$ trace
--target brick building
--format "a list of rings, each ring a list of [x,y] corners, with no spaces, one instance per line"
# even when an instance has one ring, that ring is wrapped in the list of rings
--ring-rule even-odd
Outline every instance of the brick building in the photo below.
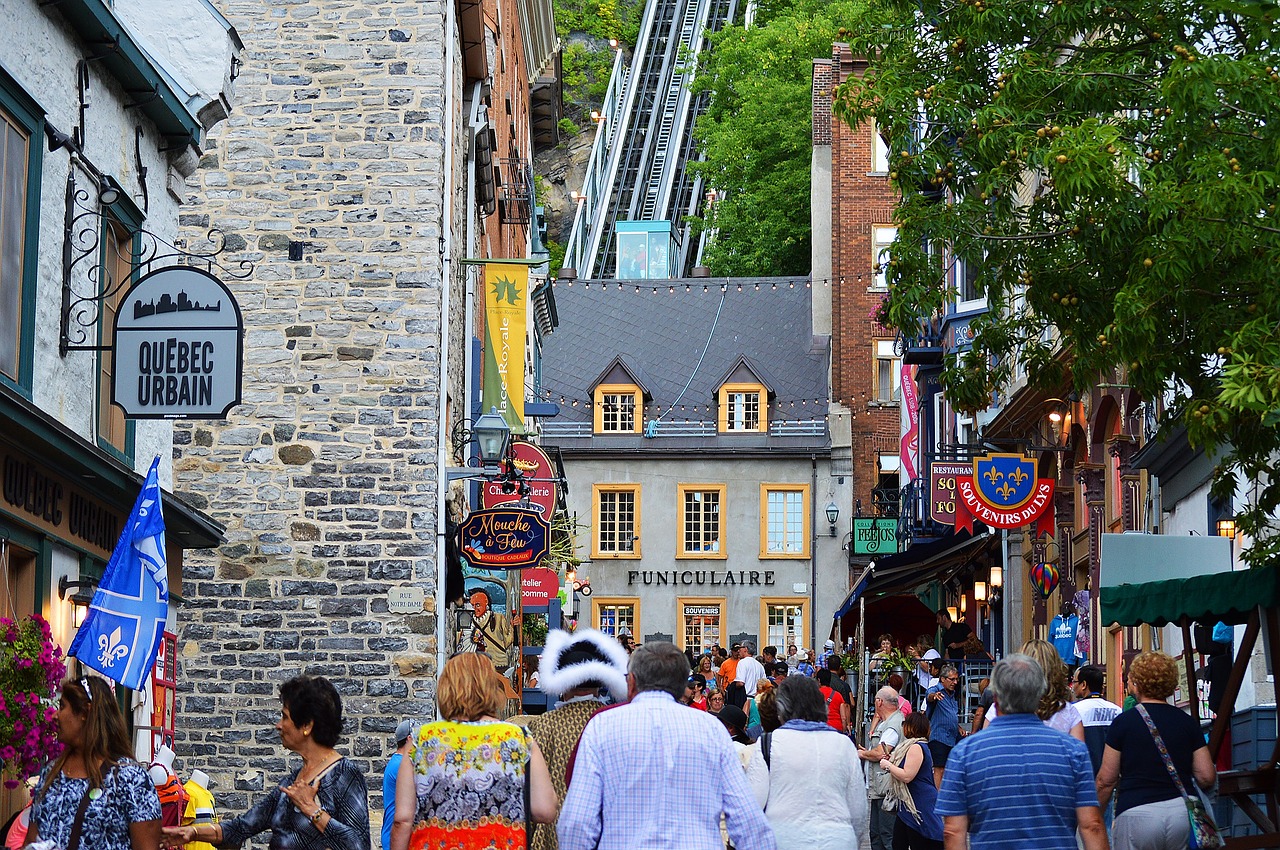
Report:
[[[188,559],[186,603],[179,616],[180,653],[186,685],[178,706],[179,752],[184,769],[201,768],[213,777],[220,807],[241,812],[285,773],[287,761],[272,732],[280,682],[301,672],[330,676],[343,695],[347,726],[339,749],[360,761],[370,780],[375,829],[380,818],[377,779],[400,718],[434,719],[436,670],[445,656],[441,562],[449,500],[463,497],[463,485],[448,486],[446,467],[458,464],[451,435],[478,397],[479,272],[464,258],[527,257],[532,243],[532,140],[556,122],[555,39],[549,0],[486,0],[482,3],[237,0],[224,6],[246,43],[237,83],[242,109],[211,138],[189,189],[200,201],[182,219],[189,243],[199,245],[212,227],[225,233],[229,259],[253,264],[247,279],[232,283],[246,326],[243,403],[222,423],[179,423],[175,433],[175,487],[226,526],[225,545]],[[420,587],[425,601],[414,613],[389,613],[388,591]]]
[[[892,334],[870,317],[887,291],[883,272],[878,269],[879,259],[896,234],[892,224],[897,195],[889,182],[886,150],[870,124],[853,129],[833,116],[831,91],[845,80],[866,70],[866,62],[853,57],[847,45],[835,44],[832,59],[815,61],[813,80],[813,241],[815,246],[814,279],[830,278],[831,377],[833,441],[841,418],[847,421],[853,504],[841,507],[856,515],[860,506],[862,515],[896,515],[900,441],[901,359]]]

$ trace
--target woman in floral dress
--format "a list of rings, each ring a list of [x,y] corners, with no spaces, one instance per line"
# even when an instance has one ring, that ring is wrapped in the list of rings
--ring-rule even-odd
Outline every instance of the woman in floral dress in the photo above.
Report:
[[[441,715],[449,719],[421,726],[411,758],[403,759],[397,785],[395,821],[392,832],[392,850],[522,850],[527,847],[530,822],[552,823],[557,813],[556,798],[546,763],[536,744],[521,727],[496,719],[505,698],[500,678],[486,656],[472,653],[457,655],[446,663],[439,680],[437,697]]]
[[[66,850],[156,850],[161,844],[161,810],[158,795],[145,768],[131,758],[131,749],[124,719],[109,686],[101,678],[89,677],[63,683],[58,711],[58,738],[64,749],[61,755],[42,772],[33,800],[27,842],[49,841]]]

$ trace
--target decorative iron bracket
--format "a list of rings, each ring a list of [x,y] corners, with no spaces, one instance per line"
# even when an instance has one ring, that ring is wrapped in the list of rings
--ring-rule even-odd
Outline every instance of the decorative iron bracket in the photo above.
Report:
[[[69,169],[65,193],[62,296],[60,323],[59,352],[64,357],[71,351],[111,351],[111,346],[89,344],[90,337],[101,321],[103,304],[120,293],[127,291],[150,271],[169,265],[187,265],[236,280],[247,280],[254,272],[254,264],[246,259],[227,266],[218,259],[226,249],[225,233],[217,228],[208,231],[209,251],[191,251],[180,247],[141,227],[130,232],[137,240],[129,274],[104,291],[103,265],[100,256],[102,235],[107,219],[96,200],[86,190],[76,187],[74,167]],[[77,288],[75,271],[83,262],[87,271]]]

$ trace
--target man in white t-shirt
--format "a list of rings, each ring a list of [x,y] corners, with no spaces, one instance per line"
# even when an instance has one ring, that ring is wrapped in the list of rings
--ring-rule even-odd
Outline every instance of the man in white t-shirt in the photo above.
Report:
[[[735,675],[735,681],[743,683],[747,696],[751,697],[755,696],[758,682],[768,676],[764,667],[754,656],[754,646],[749,643],[743,643],[739,648],[739,659]]]

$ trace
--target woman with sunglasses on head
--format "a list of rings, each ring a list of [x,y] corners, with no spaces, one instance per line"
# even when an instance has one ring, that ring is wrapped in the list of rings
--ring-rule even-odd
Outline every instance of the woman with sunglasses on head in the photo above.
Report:
[[[221,847],[239,847],[261,831],[270,830],[269,847],[273,850],[371,850],[366,778],[357,766],[334,749],[343,729],[341,699],[334,685],[323,677],[299,675],[281,684],[281,718],[275,726],[284,747],[302,757],[302,765],[245,814],[220,823],[164,828],[167,845],[178,848],[189,842],[202,841]]]
[[[161,809],[156,790],[145,768],[133,759],[125,721],[111,690],[104,680],[95,677],[67,681],[62,686],[57,718],[59,740],[64,749],[61,755],[43,770],[33,801],[27,842],[50,841],[63,850],[156,850],[160,847]]]

